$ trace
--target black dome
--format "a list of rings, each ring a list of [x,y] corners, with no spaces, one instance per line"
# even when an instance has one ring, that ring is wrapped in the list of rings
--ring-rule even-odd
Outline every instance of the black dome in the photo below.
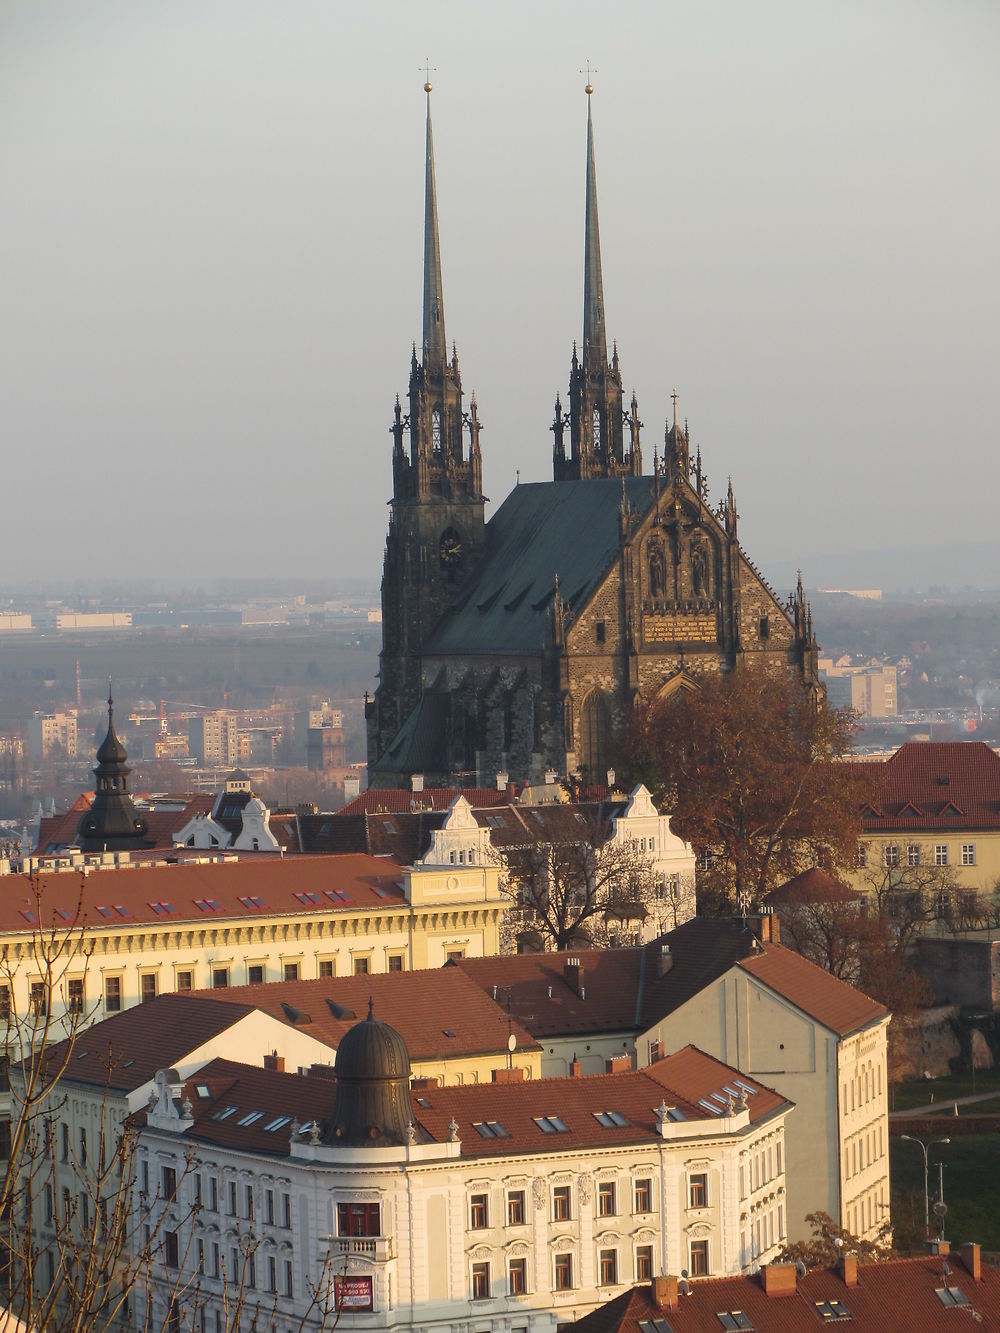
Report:
[[[108,729],[104,740],[96,753],[98,765],[104,767],[125,765],[127,761],[127,752],[125,746],[116,733],[113,718],[113,701],[109,691],[108,704]]]
[[[328,1141],[346,1146],[382,1146],[406,1143],[412,1115],[409,1092],[410,1063],[407,1047],[401,1035],[388,1024],[375,1019],[371,1000],[367,1018],[350,1029],[339,1044],[335,1063],[336,1093],[332,1123],[328,1132]]]

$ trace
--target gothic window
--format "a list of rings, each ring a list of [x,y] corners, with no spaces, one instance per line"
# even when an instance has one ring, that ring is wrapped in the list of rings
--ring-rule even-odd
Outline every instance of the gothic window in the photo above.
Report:
[[[600,409],[595,407],[593,414],[593,446],[595,452],[600,452],[602,447],[601,418]]]
[[[585,776],[592,781],[606,770],[609,729],[609,714],[607,702],[603,694],[595,690],[587,696],[581,709],[579,727],[579,762]]]
[[[648,565],[649,571],[649,589],[651,598],[655,601],[664,598],[666,582],[665,562],[662,549],[658,546],[654,546],[650,552]]]
[[[432,416],[432,448],[433,452],[440,453],[442,446],[442,430],[441,409],[436,407],[433,411]]]
[[[703,542],[699,541],[693,544],[691,559],[693,590],[696,598],[706,598],[710,596],[709,564],[706,548]]]

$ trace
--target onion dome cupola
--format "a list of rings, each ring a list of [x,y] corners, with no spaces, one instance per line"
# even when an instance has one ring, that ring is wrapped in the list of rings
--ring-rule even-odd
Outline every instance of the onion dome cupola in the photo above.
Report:
[[[84,851],[141,848],[148,827],[137,811],[129,787],[130,768],[126,749],[115,729],[113,715],[113,699],[109,688],[107,733],[97,752],[97,765],[95,769],[95,797],[90,809],[83,817],[79,826],[79,840]]]
[[[335,1064],[336,1090],[332,1121],[325,1140],[332,1145],[381,1147],[407,1144],[412,1112],[409,1090],[410,1062],[407,1047],[401,1035],[392,1027],[374,1017],[373,1004],[370,999],[367,1018],[349,1029],[338,1047]]]

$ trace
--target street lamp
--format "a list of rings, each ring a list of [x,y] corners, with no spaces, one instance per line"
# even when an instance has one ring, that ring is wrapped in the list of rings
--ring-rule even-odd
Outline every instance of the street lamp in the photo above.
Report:
[[[900,1136],[901,1140],[913,1142],[921,1148],[924,1160],[924,1184],[925,1206],[925,1237],[930,1235],[929,1220],[928,1166],[928,1160],[929,1148],[937,1144],[946,1145],[950,1143],[950,1138],[946,1137],[925,1142],[917,1137],[904,1134]]]

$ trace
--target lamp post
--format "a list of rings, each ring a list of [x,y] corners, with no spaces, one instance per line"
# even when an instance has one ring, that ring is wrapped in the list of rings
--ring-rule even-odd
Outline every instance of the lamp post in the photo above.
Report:
[[[925,1206],[925,1237],[930,1235],[929,1220],[928,1163],[929,1159],[929,1148],[937,1144],[946,1145],[950,1143],[950,1138],[946,1137],[925,1142],[917,1137],[904,1134],[900,1136],[901,1140],[913,1142],[921,1148],[924,1160],[924,1184]]]

